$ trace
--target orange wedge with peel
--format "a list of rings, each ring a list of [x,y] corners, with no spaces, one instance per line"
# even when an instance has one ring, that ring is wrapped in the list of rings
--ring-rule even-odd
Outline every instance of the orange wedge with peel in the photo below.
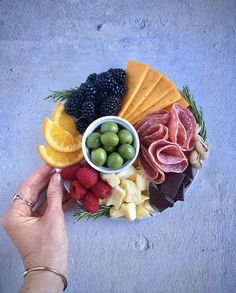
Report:
[[[73,136],[76,137],[80,136],[80,135],[76,128],[75,123],[72,117],[65,112],[65,110],[64,106],[60,101],[56,106],[53,112],[52,117],[52,121],[56,124],[61,127],[68,132]]]
[[[46,163],[52,167],[61,169],[68,166],[81,161],[83,158],[82,150],[70,153],[66,153],[60,152],[56,150],[50,146],[41,145],[37,145],[37,149],[42,158]]]
[[[68,132],[65,130],[60,126],[56,124],[52,121],[49,118],[45,117],[43,125],[43,133],[46,140],[48,144],[56,150],[62,152],[68,153],[69,152],[74,152],[80,150],[81,150],[81,141],[73,136]]]

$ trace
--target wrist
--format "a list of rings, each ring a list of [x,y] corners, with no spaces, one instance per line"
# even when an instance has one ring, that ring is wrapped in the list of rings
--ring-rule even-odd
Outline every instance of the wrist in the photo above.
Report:
[[[62,274],[66,276],[67,276],[67,268],[68,256],[68,252],[62,251],[63,252],[57,251],[56,255],[54,250],[46,250],[46,252],[43,248],[39,253],[32,253],[23,258],[24,265],[26,270],[27,270],[31,269],[35,267],[42,266],[50,268],[57,270]]]
[[[61,277],[49,271],[35,271],[27,274],[25,278],[24,283],[20,291],[20,293],[25,293],[29,292],[40,293],[42,292],[47,293],[56,293],[63,292],[64,286],[63,279],[62,281]]]

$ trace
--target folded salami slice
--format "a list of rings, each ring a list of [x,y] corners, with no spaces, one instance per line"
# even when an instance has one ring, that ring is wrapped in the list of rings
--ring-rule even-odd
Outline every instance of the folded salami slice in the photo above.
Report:
[[[150,146],[152,143],[157,141],[161,139],[167,140],[168,138],[168,128],[165,126],[161,124],[156,124],[158,125],[152,126],[148,129],[143,137],[142,136],[141,142],[146,146]]]
[[[174,104],[171,109],[170,113],[169,130],[169,137],[170,141],[171,141],[178,144],[183,151],[189,151],[193,149],[195,145],[196,139],[196,122],[194,117],[190,110],[181,106],[180,104]]]
[[[161,111],[155,112],[152,113],[146,116],[135,125],[135,127],[138,133],[141,135],[151,126],[153,125],[160,124],[167,126],[168,126],[170,119],[170,114],[168,111],[162,110]]]
[[[158,140],[150,145],[148,149],[148,152],[150,156],[150,158],[156,165],[159,169],[165,172],[168,172],[181,173],[186,169],[188,165],[188,161],[186,157],[180,147],[175,143],[170,142],[165,140]]]
[[[139,155],[139,161],[142,168],[146,177],[150,180],[157,183],[158,184],[162,183],[165,179],[165,176],[163,171],[159,169],[157,165],[151,160],[147,150],[147,148],[142,145],[141,146],[141,147]]]

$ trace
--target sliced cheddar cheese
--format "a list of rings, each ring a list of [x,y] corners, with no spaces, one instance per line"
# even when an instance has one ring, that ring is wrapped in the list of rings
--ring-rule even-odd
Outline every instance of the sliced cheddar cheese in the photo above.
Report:
[[[129,120],[135,117],[136,116],[137,117],[144,113],[153,106],[157,104],[156,103],[164,97],[171,91],[176,88],[175,86],[170,80],[163,76],[151,92],[148,96],[139,107],[133,114],[126,117],[127,120]]]
[[[134,96],[135,96],[139,89],[148,71],[149,67],[147,64],[142,63],[130,60],[129,59],[126,69],[126,84],[128,88],[126,93],[124,97],[123,98],[122,107],[119,116],[122,117],[128,108]]]
[[[181,96],[177,89],[175,88],[174,88],[162,98],[160,99],[153,105],[144,111],[140,112],[138,115],[132,116],[134,117],[127,119],[133,124],[134,124],[138,122],[141,119],[148,114],[152,112],[158,111],[167,107],[180,100],[181,100]]]
[[[181,99],[175,102],[181,105],[186,108],[189,106],[188,102],[184,99],[186,98],[181,97]],[[166,107],[165,110],[169,110],[167,111],[171,110],[172,105],[170,105]]]
[[[125,118],[131,116],[131,114],[135,112],[137,108],[141,105],[150,93],[154,88],[161,78],[162,76],[162,74],[151,68],[149,68],[147,73],[138,91],[134,97],[133,98],[129,106],[123,116]]]

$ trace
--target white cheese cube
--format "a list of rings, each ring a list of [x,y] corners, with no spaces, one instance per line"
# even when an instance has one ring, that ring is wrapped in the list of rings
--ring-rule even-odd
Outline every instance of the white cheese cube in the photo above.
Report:
[[[151,213],[155,212],[155,211],[150,204],[149,200],[144,201],[141,205],[143,208],[147,209],[149,213]]]
[[[118,179],[123,179],[128,178],[133,175],[136,171],[134,167],[132,166],[127,169],[117,174],[117,176],[120,178]]]
[[[112,188],[112,192],[110,197],[107,198],[106,203],[107,206],[114,205],[115,209],[119,209],[126,195],[125,191],[119,185],[117,186]]]
[[[121,182],[121,185],[124,190],[126,194],[124,201],[130,203],[138,203],[142,200],[142,196],[140,191],[137,188],[136,184],[132,181],[127,179],[123,179]]]
[[[119,175],[113,174],[103,174],[102,173],[101,178],[108,183],[111,187],[115,187],[119,185],[120,184],[120,180],[118,176]]]
[[[120,209],[115,209],[114,207],[110,209],[110,216],[114,218],[118,218],[124,216],[124,214],[123,209],[122,211],[120,207]]]
[[[140,174],[137,174],[135,183],[136,183],[137,188],[141,191],[147,190],[148,188],[148,183],[144,176]]]
[[[137,219],[141,219],[147,217],[151,216],[150,215],[149,211],[143,207],[141,206],[137,206],[136,209],[136,213]]]
[[[125,217],[126,217],[128,221],[134,221],[136,218],[136,207],[135,203],[123,203],[121,207],[121,211],[123,212]]]

